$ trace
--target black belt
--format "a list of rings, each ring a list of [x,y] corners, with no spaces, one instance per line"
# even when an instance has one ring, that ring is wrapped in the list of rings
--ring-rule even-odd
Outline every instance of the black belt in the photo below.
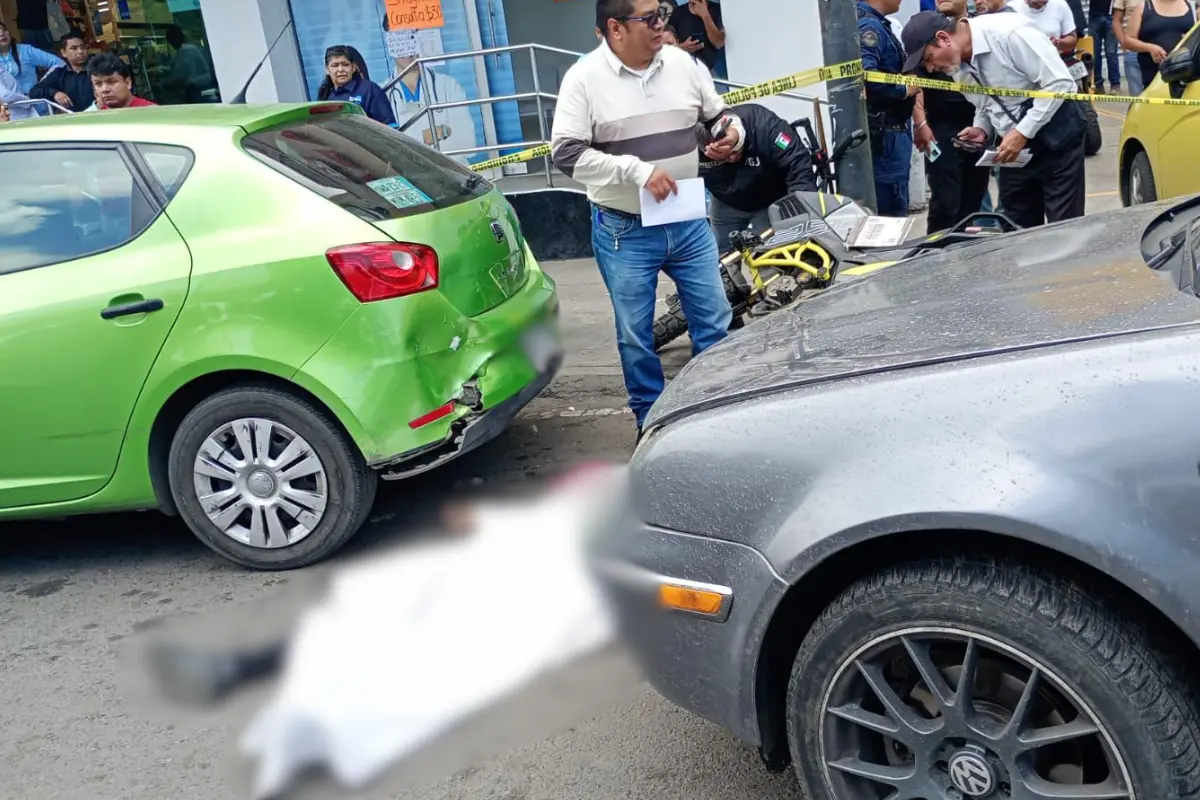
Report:
[[[611,215],[617,218],[622,218],[637,221],[641,219],[640,215],[592,203],[591,205],[603,214]]]
[[[869,127],[873,130],[877,130],[885,132],[908,132],[908,122],[903,123],[884,123],[876,126],[874,125]]]

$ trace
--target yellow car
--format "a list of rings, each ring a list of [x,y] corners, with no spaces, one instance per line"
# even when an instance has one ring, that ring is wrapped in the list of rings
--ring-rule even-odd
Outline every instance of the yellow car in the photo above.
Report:
[[[1123,125],[1118,150],[1118,173],[1122,205],[1128,206],[1200,192],[1200,161],[1197,157],[1197,144],[1200,140],[1200,107],[1132,104]],[[1153,98],[1182,98],[1200,101],[1200,23],[1191,30],[1160,65],[1160,72],[1141,96]]]

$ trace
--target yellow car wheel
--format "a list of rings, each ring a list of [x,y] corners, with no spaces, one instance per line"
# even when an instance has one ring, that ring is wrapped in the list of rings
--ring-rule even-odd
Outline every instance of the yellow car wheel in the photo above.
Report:
[[[1155,182],[1149,159],[1145,151],[1134,154],[1127,176],[1127,187],[1126,192],[1130,206],[1154,202],[1158,199]]]

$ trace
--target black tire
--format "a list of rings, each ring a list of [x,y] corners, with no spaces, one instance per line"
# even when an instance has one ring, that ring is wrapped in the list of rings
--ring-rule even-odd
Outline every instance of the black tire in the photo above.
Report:
[[[1093,156],[1099,153],[1103,144],[1102,132],[1097,111],[1092,103],[1087,102],[1083,104],[1086,125],[1084,147],[1085,156]]]
[[[356,445],[327,412],[295,394],[267,386],[239,386],[223,390],[198,403],[185,417],[174,436],[169,452],[168,475],[173,497],[184,521],[202,542],[227,559],[241,565],[262,570],[289,570],[320,562],[344,545],[364,524],[372,508],[377,488],[377,475],[368,468]],[[237,541],[214,525],[201,506],[194,483],[193,467],[197,455],[206,438],[224,424],[247,417],[266,419],[291,429],[310,445],[325,471],[327,500],[323,516],[308,534],[294,544],[276,548],[256,547]]]
[[[669,295],[666,302],[667,310],[655,320],[653,328],[654,344],[655,351],[659,350],[671,342],[687,333],[688,324],[677,295]]]
[[[1148,156],[1144,151],[1139,151],[1134,155],[1126,176],[1125,196],[1129,206],[1155,202],[1158,198],[1154,176]]]
[[[860,709],[845,698],[861,693],[869,703],[871,690],[861,665],[882,664],[888,683],[907,673],[907,691],[927,686],[910,645],[938,638],[947,628],[990,639],[997,648],[1006,647],[1048,670],[1036,685],[1035,703],[1065,684],[1090,710],[1089,714],[1111,738],[1072,739],[1082,754],[1086,745],[1119,753],[1129,779],[1130,796],[1168,800],[1194,797],[1200,790],[1200,721],[1191,699],[1187,669],[1150,643],[1145,627],[1110,610],[1120,606],[1086,593],[1079,585],[1021,565],[981,559],[931,560],[896,566],[855,583],[825,609],[804,640],[794,664],[787,695],[787,729],[791,755],[803,789],[809,800],[850,800],[849,790],[861,777],[841,778],[845,770],[824,767],[847,743],[839,733],[865,731],[859,742],[884,735],[843,714]],[[989,691],[1000,692],[981,679],[966,705],[979,717],[996,712],[979,710]],[[900,724],[895,729],[924,746],[947,732],[921,732]],[[953,661],[941,663],[944,695],[958,691],[950,688]],[[976,651],[986,654],[992,665],[1003,659],[985,643]],[[916,632],[896,650],[893,638],[901,631]],[[867,645],[881,639],[892,651],[864,650]],[[1013,773],[996,767],[994,781],[1012,780]],[[884,711],[872,718],[892,723],[897,715]],[[937,706],[954,722],[954,703]],[[905,715],[913,711],[903,700],[893,704]],[[868,781],[867,788],[883,789],[887,782]],[[971,747],[961,739],[954,739],[949,748]],[[924,764],[947,766],[930,756]],[[826,702],[843,713],[827,713]],[[965,649],[960,664],[971,660]],[[885,654],[900,653],[890,662]],[[956,735],[964,729],[950,724]]]

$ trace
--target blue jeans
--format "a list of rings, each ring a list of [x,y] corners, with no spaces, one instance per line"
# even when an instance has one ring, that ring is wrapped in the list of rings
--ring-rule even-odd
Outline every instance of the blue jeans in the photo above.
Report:
[[[1142,79],[1140,66],[1138,60],[1138,53],[1127,50],[1124,54],[1124,62],[1125,76],[1130,96],[1139,96],[1144,90]]]
[[[725,338],[733,316],[721,278],[719,256],[714,235],[706,219],[643,228],[640,217],[592,206],[592,242],[595,257],[613,305],[618,348],[629,405],[639,428],[665,386],[661,362],[654,348],[653,332],[659,271],[665,271],[675,284],[688,325],[694,356]]]
[[[1118,55],[1118,45],[1113,28],[1111,15],[1098,18],[1094,18],[1089,21],[1089,33],[1094,43],[1094,81],[1096,90],[1102,90],[1105,85],[1104,74],[1104,67],[1106,61],[1109,77],[1109,85],[1113,87],[1120,86],[1120,61]]]
[[[876,196],[877,214],[881,216],[906,217],[909,212],[909,182],[913,141],[911,133],[898,131],[884,131],[883,136],[883,145],[882,152],[873,154],[874,181]]]

